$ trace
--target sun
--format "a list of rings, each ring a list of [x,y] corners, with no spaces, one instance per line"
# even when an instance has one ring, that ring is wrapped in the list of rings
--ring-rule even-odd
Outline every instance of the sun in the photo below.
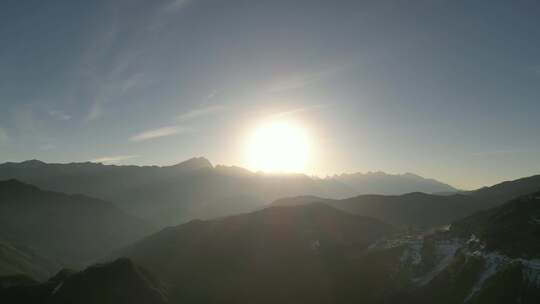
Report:
[[[278,121],[263,124],[256,128],[248,140],[247,151],[248,165],[251,170],[260,171],[275,173],[300,173],[305,171],[309,160],[310,152],[310,140],[307,131],[298,125],[290,122]]]

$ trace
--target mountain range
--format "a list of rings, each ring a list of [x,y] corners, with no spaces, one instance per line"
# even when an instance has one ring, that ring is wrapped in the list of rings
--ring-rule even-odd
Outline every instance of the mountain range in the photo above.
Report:
[[[312,196],[302,196],[278,199],[271,205],[297,205],[315,202],[321,202],[342,210],[355,214],[374,217],[394,225],[403,226],[429,227],[445,225],[479,211],[495,207],[509,200],[529,194],[540,189],[540,174],[513,181],[509,181],[472,191],[441,195],[416,192],[399,195],[362,195],[339,200],[323,198]]]
[[[492,303],[537,303],[540,298],[540,257],[537,246],[540,242],[538,218],[540,202],[540,192],[517,198],[504,204],[453,222],[450,228],[439,230],[401,230],[368,217],[351,215],[320,202],[288,206],[274,206],[255,212],[207,221],[196,220],[189,223],[165,229],[117,252],[111,258],[126,256],[158,276],[169,288],[169,302],[174,303],[277,303],[388,303],[392,304],[415,303],[481,304]]]
[[[347,174],[325,178],[310,177],[302,174],[272,174],[254,173],[238,167],[213,166],[206,158],[193,158],[177,165],[164,167],[150,166],[119,166],[90,163],[50,164],[35,160],[18,163],[5,163],[0,165],[0,179],[15,179],[38,186],[43,189],[71,194],[82,194],[115,203],[121,209],[136,216],[150,221],[159,226],[175,225],[196,218],[204,219],[255,210],[282,197],[302,195],[312,195],[329,198],[345,198],[361,194],[402,194],[416,191],[431,192],[456,192],[454,188],[446,184],[430,179],[426,179],[413,174],[391,175],[383,173]]]
[[[186,303],[386,303],[390,304],[423,303],[470,304],[539,303],[540,297],[540,174],[471,191],[445,191],[400,193],[404,188],[384,184],[394,189],[378,194],[356,194],[340,199],[354,186],[351,178],[357,181],[359,189],[375,188],[376,180],[365,181],[366,175],[344,175],[321,179],[300,175],[270,175],[250,172],[242,168],[213,166],[205,158],[196,158],[173,167],[108,166],[90,163],[70,164],[47,164],[37,161],[0,164],[0,176],[24,180],[8,179],[0,182],[0,303],[92,304],[115,303],[145,304]],[[381,179],[394,181],[404,178],[429,181],[409,174]],[[136,215],[152,213],[143,219]]]
[[[415,303],[481,304],[494,303],[538,303],[540,296],[539,214],[540,192],[518,198],[502,205],[455,222],[447,229],[430,231],[400,230],[371,218],[352,215],[321,203],[312,203],[293,206],[275,206],[256,212],[208,221],[195,221],[175,227],[168,228],[121,250],[115,256],[126,256],[154,273],[170,286],[169,299],[172,303],[277,303],[388,303],[392,304]]]

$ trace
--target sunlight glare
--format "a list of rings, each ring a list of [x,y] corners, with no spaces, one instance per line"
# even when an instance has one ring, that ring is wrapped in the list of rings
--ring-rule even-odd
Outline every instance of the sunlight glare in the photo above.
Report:
[[[305,171],[309,160],[310,148],[310,143],[308,135],[304,128],[288,122],[272,122],[259,126],[253,133],[249,140],[247,150],[249,167],[256,171],[279,173],[291,172],[300,173]]]

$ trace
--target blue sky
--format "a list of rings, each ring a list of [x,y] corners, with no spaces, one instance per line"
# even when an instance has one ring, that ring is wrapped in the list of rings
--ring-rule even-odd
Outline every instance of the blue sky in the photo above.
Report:
[[[308,173],[320,175],[358,171],[412,172],[441,180],[466,189],[540,173],[540,3],[536,1],[458,1],[443,0],[395,1],[289,1],[189,0],[59,1],[5,0],[0,5],[0,161],[18,161],[35,158],[50,162],[65,162],[95,160],[123,164],[171,164],[193,156],[206,156],[215,163],[244,166],[245,134],[267,117],[286,117],[307,127],[317,144]]]

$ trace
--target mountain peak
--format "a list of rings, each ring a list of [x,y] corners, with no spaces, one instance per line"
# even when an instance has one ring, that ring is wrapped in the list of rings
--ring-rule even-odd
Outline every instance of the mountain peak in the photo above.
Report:
[[[46,163],[42,161],[35,159],[31,159],[33,160],[28,160],[20,162],[8,162],[1,164],[0,165],[0,166],[5,167],[11,167],[15,166],[21,168],[37,168],[46,165]]]
[[[411,178],[420,179],[427,179],[417,174],[409,172],[405,172],[407,173],[402,174],[402,176]]]
[[[204,157],[194,157],[179,163],[175,165],[170,166],[171,168],[187,170],[195,170],[209,168],[213,168],[212,164],[209,160]]]
[[[33,160],[29,160],[21,162],[20,164],[26,167],[30,167],[34,168],[35,167],[39,167],[45,165],[46,165],[46,163],[42,161],[35,159],[31,159]]]

